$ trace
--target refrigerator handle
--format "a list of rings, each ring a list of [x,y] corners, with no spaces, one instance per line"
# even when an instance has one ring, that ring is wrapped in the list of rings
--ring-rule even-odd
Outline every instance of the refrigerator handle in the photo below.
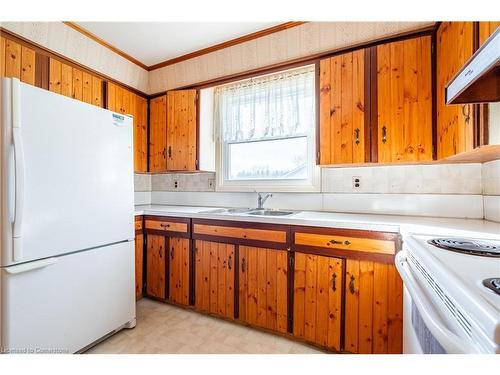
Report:
[[[34,261],[17,265],[6,267],[4,269],[5,272],[9,274],[18,274],[27,272],[47,267],[56,263],[58,258],[52,257],[53,258],[48,258],[36,261]]]
[[[13,226],[13,261],[20,261],[22,258],[22,228],[24,205],[24,184],[25,176],[23,143],[21,133],[21,117],[20,81],[17,79],[12,79],[12,109],[13,139],[15,166],[15,193],[14,204],[15,210]]]

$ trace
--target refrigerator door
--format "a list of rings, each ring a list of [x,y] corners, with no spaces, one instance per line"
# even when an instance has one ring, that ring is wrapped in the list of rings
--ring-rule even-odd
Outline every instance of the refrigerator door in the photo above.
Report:
[[[0,267],[50,257],[134,238],[133,137],[132,118],[25,84],[13,79],[2,79],[2,177],[2,204],[7,208],[2,210],[2,250]]]
[[[1,347],[4,352],[13,353],[73,353],[78,351],[129,322],[135,323],[134,258],[134,242],[130,241],[76,253],[8,267],[1,269]]]

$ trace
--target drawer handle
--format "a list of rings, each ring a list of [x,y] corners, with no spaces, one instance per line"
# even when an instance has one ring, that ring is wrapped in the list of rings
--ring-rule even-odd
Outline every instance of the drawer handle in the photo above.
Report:
[[[469,124],[471,116],[471,109],[470,104],[466,104],[462,106],[462,114],[465,120],[465,123],[468,124]]]
[[[244,257],[242,259],[241,265],[242,273],[244,273],[246,269],[246,261]]]
[[[355,283],[355,278],[352,274],[351,276],[349,286],[349,290],[351,294],[355,294],[356,293],[355,286],[354,281]]]
[[[232,257],[233,256],[229,255],[227,263],[228,265],[228,269],[231,270],[232,268]]]
[[[337,276],[336,273],[333,273],[332,278],[332,290],[335,292],[337,288],[336,287],[336,280]]]
[[[168,158],[172,158],[172,147],[170,146],[168,146]]]
[[[333,239],[329,241],[332,244],[338,244],[349,245],[352,243],[349,240],[339,241]]]
[[[161,222],[160,227],[165,228],[169,228],[170,226],[170,224],[166,224],[162,223]]]

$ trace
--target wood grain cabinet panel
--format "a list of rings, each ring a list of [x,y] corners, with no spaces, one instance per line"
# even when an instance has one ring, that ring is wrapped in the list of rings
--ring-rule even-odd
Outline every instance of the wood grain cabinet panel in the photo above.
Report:
[[[320,110],[319,147],[319,164],[324,165],[330,164],[361,163],[365,162],[365,140],[365,50],[359,50],[320,60],[320,81],[319,106]]]
[[[189,256],[190,248],[189,243],[189,239],[174,237],[168,237],[168,243],[169,247],[168,251],[169,257],[169,297],[170,301],[184,305],[189,305],[189,294],[190,288],[189,281],[190,277]]]
[[[195,245],[195,307],[201,311],[222,316],[230,319],[234,319],[234,311],[235,291],[234,289],[236,260],[235,255],[235,245],[206,241],[196,240]]]
[[[161,299],[166,299],[166,240],[165,236],[150,234],[148,232],[146,243],[146,260],[147,264],[146,269],[146,295]]]
[[[346,259],[345,299],[345,351],[356,353],[387,353],[396,354],[402,352],[402,282],[394,265],[370,261]]]
[[[103,81],[98,77],[53,58],[49,58],[49,90],[56,93],[90,104],[102,107],[103,101]]]
[[[149,143],[149,172],[164,172],[167,170],[166,147],[167,117],[166,113],[167,105],[166,95],[165,95],[150,99],[149,116],[150,117],[149,124],[150,128]]]
[[[437,91],[436,96],[437,104],[437,155],[439,159],[474,149],[474,126],[475,110],[474,105],[469,104],[459,105],[446,105],[446,86],[472,55],[474,51],[474,42],[473,35],[474,26],[473,22],[442,22],[437,32],[437,64],[436,68],[437,80]]]
[[[498,27],[500,27],[500,21],[483,21],[479,22],[479,44],[480,46],[495,32]]]
[[[378,161],[383,163],[433,160],[432,111],[431,36],[425,36],[384,44],[376,46],[377,66],[378,140]]]
[[[147,99],[140,96],[114,83],[108,82],[107,87],[107,109],[123,114],[133,116],[134,160],[134,172],[147,172]]]
[[[243,240],[256,240],[273,242],[286,243],[287,237],[287,232],[284,230],[280,231],[280,230],[262,229],[225,226],[194,223],[193,226],[193,233],[197,235],[205,235],[217,237],[225,237]]]
[[[287,250],[279,250],[246,246],[239,246],[239,256],[238,269],[239,277],[239,319],[249,324],[279,332],[286,333],[288,321],[287,300],[288,302],[287,289],[288,255]]]
[[[143,277],[144,255],[144,238],[142,222],[143,221],[142,217],[136,217],[135,220],[135,291],[136,299],[140,299],[143,294]]]
[[[175,90],[167,92],[167,132],[166,136],[167,158],[167,170],[172,171],[176,171],[180,170],[187,171],[192,171],[196,170],[198,165],[197,154],[197,90]]]
[[[293,335],[331,350],[341,351],[342,297],[343,260],[336,258],[297,252],[295,254],[293,314]]]
[[[145,225],[146,229],[168,232],[173,233],[188,233],[188,222],[180,222],[165,220],[157,220],[145,219]]]

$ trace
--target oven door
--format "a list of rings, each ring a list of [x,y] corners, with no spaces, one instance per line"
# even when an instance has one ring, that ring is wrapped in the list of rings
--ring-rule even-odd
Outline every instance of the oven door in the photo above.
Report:
[[[438,354],[451,353],[455,354],[476,352],[464,340],[452,331],[435,308],[434,302],[430,300],[411,272],[411,269],[406,259],[405,251],[401,251],[396,256],[396,266],[404,282],[403,340],[403,352],[410,354]]]

